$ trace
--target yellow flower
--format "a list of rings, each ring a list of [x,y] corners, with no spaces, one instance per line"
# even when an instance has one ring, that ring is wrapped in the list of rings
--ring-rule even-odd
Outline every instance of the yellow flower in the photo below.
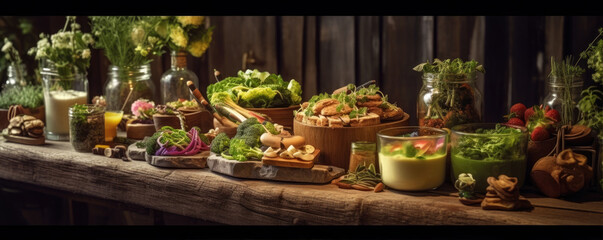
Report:
[[[184,26],[191,25],[195,26],[199,26],[203,21],[204,20],[204,16],[178,16],[176,17],[178,21],[179,22]]]
[[[185,36],[184,31],[181,27],[177,26],[170,29],[170,34],[169,36],[174,44],[179,47],[184,48],[188,45],[188,39],[186,35]]]
[[[206,51],[209,46],[209,43],[204,41],[198,40],[199,41],[194,41],[189,45],[188,50],[194,57],[200,57]]]
[[[168,23],[165,21],[160,21],[155,27],[155,31],[163,38],[165,38],[167,36],[168,32]]]
[[[144,29],[142,27],[138,26],[132,29],[131,36],[133,43],[137,45],[142,43],[144,40],[145,34],[146,34]]]

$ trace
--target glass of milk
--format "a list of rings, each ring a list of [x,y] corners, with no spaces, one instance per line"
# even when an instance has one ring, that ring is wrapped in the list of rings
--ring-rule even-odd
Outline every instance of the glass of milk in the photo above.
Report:
[[[75,104],[86,104],[88,96],[88,86],[87,73],[82,73],[75,69],[69,74],[59,74],[57,69],[51,61],[45,60],[40,67],[40,73],[42,77],[44,92],[45,112],[46,116],[45,131],[46,139],[50,140],[69,141],[69,108]]]
[[[423,191],[435,189],[444,183],[445,177],[447,150],[448,132],[444,130],[430,127],[407,126],[384,129],[377,133],[378,157],[382,181],[387,187],[398,190],[407,191]]]

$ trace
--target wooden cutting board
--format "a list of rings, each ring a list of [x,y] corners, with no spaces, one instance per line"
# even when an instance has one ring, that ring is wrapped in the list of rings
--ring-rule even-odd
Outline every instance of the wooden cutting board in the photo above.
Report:
[[[4,134],[2,136],[8,141],[18,143],[30,145],[44,145],[45,143],[45,138],[44,136],[36,138],[27,137]]]
[[[268,157],[264,156],[262,159],[262,163],[268,165],[283,167],[298,168],[312,168],[314,165],[314,161],[306,161],[295,158],[291,159],[279,157]],[[312,155],[314,156],[314,160],[316,160],[319,154],[320,150],[316,149],[313,153]]]

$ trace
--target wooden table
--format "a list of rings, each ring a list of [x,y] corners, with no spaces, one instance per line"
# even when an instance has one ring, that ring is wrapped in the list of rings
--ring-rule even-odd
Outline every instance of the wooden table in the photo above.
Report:
[[[13,143],[0,139],[0,179],[25,183],[108,200],[145,207],[213,222],[236,225],[452,225],[578,225],[603,226],[603,194],[592,191],[586,191],[566,200],[548,198],[536,193],[521,192],[536,207],[530,211],[512,211],[483,210],[478,206],[464,206],[455,197],[456,191],[447,183],[436,191],[422,192],[404,192],[388,189],[379,193],[341,189],[332,184],[306,184],[238,179],[214,173],[207,169],[168,169],[155,167],[143,161],[128,161],[85,153],[76,153],[68,142],[47,141],[44,146],[32,146]]]

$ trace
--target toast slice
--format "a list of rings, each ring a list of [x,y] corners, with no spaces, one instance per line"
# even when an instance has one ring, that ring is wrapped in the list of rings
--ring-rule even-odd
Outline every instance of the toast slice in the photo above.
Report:
[[[369,113],[366,115],[361,117],[355,118],[351,118],[350,122],[350,126],[355,127],[367,126],[379,124],[380,122],[380,116],[374,113]]]
[[[315,115],[321,114],[321,110],[326,107],[331,105],[335,105],[339,104],[339,101],[335,99],[327,98],[329,99],[323,99],[317,102],[316,103],[313,107],[312,110],[313,111]]]

